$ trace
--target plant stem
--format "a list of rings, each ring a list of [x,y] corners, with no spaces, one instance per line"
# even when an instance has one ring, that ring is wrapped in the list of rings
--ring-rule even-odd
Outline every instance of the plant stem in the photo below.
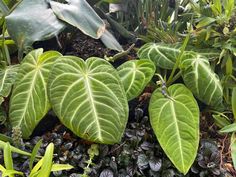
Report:
[[[118,53],[112,57],[109,57],[105,56],[105,59],[109,62],[113,62],[122,57],[128,55],[131,50],[132,50],[135,45],[136,44],[132,44],[128,49],[119,53]]]
[[[178,73],[174,75],[172,79],[168,84],[169,85],[170,85],[178,79],[180,78],[182,72],[180,70]]]
[[[167,86],[171,84],[170,83],[174,82],[173,81],[173,78],[176,70],[179,66],[179,64],[183,55],[188,42],[190,37],[190,32],[189,32],[184,41],[183,45],[181,46],[180,53],[177,58],[176,62],[174,66],[170,76],[167,81]]]

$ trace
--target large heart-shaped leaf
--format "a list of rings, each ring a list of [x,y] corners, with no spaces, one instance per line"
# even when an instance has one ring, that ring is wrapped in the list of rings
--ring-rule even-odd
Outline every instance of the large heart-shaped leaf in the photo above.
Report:
[[[98,16],[91,6],[88,4],[86,0],[67,0],[68,4],[64,4],[57,2],[53,1],[49,1],[52,9],[59,19],[60,19],[78,28],[85,34],[97,39],[101,37],[101,36],[105,30],[105,24],[102,19]]]
[[[129,100],[131,100],[139,95],[143,90],[148,83],[152,78],[155,72],[155,66],[153,62],[147,59],[145,60],[146,59],[142,60],[134,60],[128,61],[121,65],[117,68],[119,75],[121,78],[122,83],[124,86],[128,101]]]
[[[212,70],[210,66],[209,62],[207,58],[194,52],[186,52],[182,59],[181,66],[182,74],[184,82],[186,85],[193,93],[197,98],[206,104],[215,107],[219,106],[222,102],[223,96],[223,90],[220,81],[217,76]]]
[[[9,115],[10,121],[13,127],[20,127],[24,138],[28,138],[31,134],[33,130],[38,123],[48,111],[50,107],[49,101],[47,95],[47,84],[49,73],[54,62],[61,54],[55,51],[50,51],[43,53],[43,49],[38,49],[31,52],[25,57],[20,66],[17,76],[16,82],[14,86],[12,95],[10,101],[10,111]]]
[[[112,144],[120,141],[120,140],[125,128],[128,116],[128,105],[126,95],[117,71],[113,68],[111,64],[104,60],[99,58],[89,58],[86,62],[77,57],[69,56],[65,56],[56,62],[50,75],[49,84],[49,97],[54,111],[64,125],[73,131],[77,135],[87,140],[102,143]]]
[[[186,174],[194,161],[196,156],[198,147],[199,139],[199,109],[197,103],[192,94],[184,85],[180,84],[176,84],[168,87],[168,97],[163,96],[161,89],[157,89],[152,95],[150,102],[149,109],[150,119],[152,127],[162,148],[178,170],[185,174]]]
[[[155,43],[147,43],[139,49],[138,54],[139,58],[148,59],[152,60],[156,65],[157,66],[166,69],[172,69],[174,66],[177,58],[180,53],[180,45],[178,44],[173,44]]]
[[[65,26],[64,23],[57,19],[56,15],[54,15],[53,10],[49,6],[48,2],[45,0],[23,0],[13,11],[11,14],[6,17],[6,22],[8,31],[10,35],[20,49],[26,48],[32,45],[36,41],[48,39],[55,36],[64,29]]]
[[[3,69],[0,69],[0,96],[5,97],[7,97],[9,94],[11,90],[11,88],[13,84],[15,81],[15,80],[17,73],[18,69],[18,65],[11,65],[13,66],[8,66]]]

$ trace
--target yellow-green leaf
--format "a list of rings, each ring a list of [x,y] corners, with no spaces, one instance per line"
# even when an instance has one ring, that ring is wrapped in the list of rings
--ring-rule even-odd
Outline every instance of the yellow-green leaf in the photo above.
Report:
[[[152,95],[150,102],[149,109],[150,121],[155,134],[162,148],[166,154],[175,166],[179,171],[185,174],[188,172],[196,157],[199,141],[199,110],[198,105],[191,92],[182,84],[175,84],[170,86],[166,92],[170,96],[165,96],[161,93],[164,91],[160,88],[155,91]]]

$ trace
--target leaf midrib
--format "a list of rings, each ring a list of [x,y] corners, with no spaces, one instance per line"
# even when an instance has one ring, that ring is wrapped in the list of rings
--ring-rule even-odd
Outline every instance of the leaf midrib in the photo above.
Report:
[[[101,130],[99,122],[98,117],[96,110],[95,104],[93,100],[93,95],[92,91],[90,87],[90,84],[89,79],[87,74],[85,74],[84,77],[84,81],[88,96],[89,101],[92,108],[93,116],[94,114],[95,121],[97,125],[98,133],[98,137],[99,141],[101,141],[102,143],[103,139],[101,134]]]
[[[174,103],[171,99],[170,103],[171,109],[171,113],[173,116],[171,117],[173,117],[176,130],[177,137],[178,141],[177,142],[179,146],[180,152],[181,162],[183,171],[185,169],[184,166],[184,162],[182,148],[181,149],[182,145],[180,137],[180,133],[178,125],[177,121],[178,122],[175,111]]]

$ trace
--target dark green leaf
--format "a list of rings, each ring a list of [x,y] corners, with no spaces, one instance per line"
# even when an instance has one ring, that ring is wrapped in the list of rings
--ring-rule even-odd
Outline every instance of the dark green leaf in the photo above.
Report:
[[[197,53],[193,52],[186,52],[182,59],[181,65],[181,69],[184,82],[186,85],[192,92],[197,98],[206,104],[212,106],[212,107],[216,107],[222,104],[223,98],[223,89],[220,81],[217,75],[212,70],[210,66],[210,64],[207,58]]]
[[[6,22],[8,31],[13,40],[15,41],[20,50],[25,49],[33,44],[33,42],[48,39],[57,35],[64,29],[65,25],[64,23],[57,19],[56,15],[53,12],[51,8],[48,8],[49,4],[44,0],[23,0],[14,10],[11,14],[6,17]]]
[[[139,58],[144,59],[149,59],[153,61],[156,65],[157,66],[166,69],[172,69],[174,66],[177,58],[180,53],[180,45],[178,44],[173,44],[155,43],[147,43],[139,49],[138,54]]]
[[[50,1],[50,4],[53,11],[59,19],[71,25],[76,27],[82,31],[85,34],[97,39],[101,37],[105,30],[105,24],[102,19],[101,19],[87,2],[86,0],[67,0],[68,4],[63,4],[58,2],[52,1]]]

